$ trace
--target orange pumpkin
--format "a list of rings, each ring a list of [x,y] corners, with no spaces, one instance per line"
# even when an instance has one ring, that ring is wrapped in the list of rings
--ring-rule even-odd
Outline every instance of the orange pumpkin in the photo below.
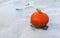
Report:
[[[37,8],[37,10],[36,8],[37,12],[34,12],[32,15],[30,21],[31,19],[31,24],[36,27],[42,27],[46,26],[49,21],[49,19],[48,15],[44,13],[40,10]]]

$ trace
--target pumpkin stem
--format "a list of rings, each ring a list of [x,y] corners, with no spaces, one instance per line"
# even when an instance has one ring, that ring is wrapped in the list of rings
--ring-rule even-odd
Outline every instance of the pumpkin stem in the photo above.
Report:
[[[41,10],[38,8],[35,9],[40,13],[41,13]]]

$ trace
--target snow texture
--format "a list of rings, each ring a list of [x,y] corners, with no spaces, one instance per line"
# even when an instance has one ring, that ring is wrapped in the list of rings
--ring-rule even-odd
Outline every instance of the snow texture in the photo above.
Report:
[[[60,0],[0,0],[0,38],[60,38]],[[45,30],[33,28],[29,25],[31,25],[30,21],[30,17],[33,12],[37,10],[34,9],[39,8],[40,9],[47,14],[48,14],[49,18],[49,21],[48,26],[49,26],[48,30]]]

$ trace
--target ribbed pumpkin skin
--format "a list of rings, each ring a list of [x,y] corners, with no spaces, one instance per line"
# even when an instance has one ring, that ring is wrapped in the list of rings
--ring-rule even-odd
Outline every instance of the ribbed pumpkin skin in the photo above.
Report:
[[[49,19],[48,15],[42,12],[41,13],[37,12],[35,12],[31,15],[31,19],[29,20],[31,20],[31,24],[36,27],[43,27],[47,25],[49,21]]]

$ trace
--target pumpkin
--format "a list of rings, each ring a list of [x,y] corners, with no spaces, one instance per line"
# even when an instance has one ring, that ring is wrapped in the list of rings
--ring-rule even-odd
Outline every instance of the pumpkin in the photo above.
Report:
[[[30,18],[31,18],[30,21],[31,19],[31,24],[36,27],[43,27],[47,25],[49,21],[49,18],[47,14],[42,12],[42,11],[37,8],[36,10],[38,10],[32,14]]]

